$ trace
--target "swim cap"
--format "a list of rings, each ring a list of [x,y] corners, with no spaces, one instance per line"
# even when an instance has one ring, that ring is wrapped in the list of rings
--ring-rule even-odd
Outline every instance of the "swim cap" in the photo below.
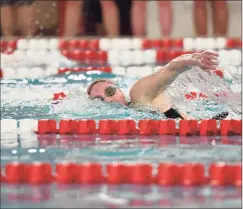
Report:
[[[99,79],[97,80],[96,80],[91,83],[90,84],[87,89],[87,94],[92,98],[99,96],[104,94],[106,88],[111,87],[111,88],[107,90],[107,96],[112,96],[112,91],[114,91],[114,89],[111,89],[114,84],[114,82],[110,80],[106,79]],[[101,87],[98,91],[92,92],[92,88],[97,84],[99,83],[103,83],[103,85],[101,85]]]

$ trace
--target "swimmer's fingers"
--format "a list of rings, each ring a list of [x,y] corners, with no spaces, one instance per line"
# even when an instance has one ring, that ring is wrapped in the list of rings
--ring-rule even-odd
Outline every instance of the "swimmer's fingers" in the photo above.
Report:
[[[209,52],[210,53],[201,53],[200,56],[202,58],[212,60],[218,61],[218,54]]]
[[[209,73],[210,73],[210,70],[215,70],[218,64],[218,54],[213,52],[207,51],[206,52],[198,53],[193,53],[191,57],[192,57],[193,63],[201,68],[205,71]]]
[[[212,55],[210,51],[207,55],[207,53],[202,53],[200,56],[199,60],[198,60],[200,64],[201,67],[205,69],[211,70],[215,70],[217,65],[218,65],[218,61],[217,56]]]
[[[215,54],[210,52],[211,53],[206,53],[202,52],[204,53],[194,53],[192,56],[193,59],[199,61],[209,59],[207,60],[211,60],[218,61],[218,57],[216,53],[216,56]]]
[[[215,61],[211,59],[204,58],[200,61],[203,63],[205,63],[209,65],[216,66],[218,65],[218,61]]]
[[[208,63],[208,64],[217,65],[218,63],[218,57],[217,53],[216,56],[214,53],[208,52],[210,53],[202,53],[200,57],[200,60],[202,60]]]
[[[213,61],[218,62],[218,57],[211,55],[203,55],[205,56],[201,56],[205,59],[212,60]]]

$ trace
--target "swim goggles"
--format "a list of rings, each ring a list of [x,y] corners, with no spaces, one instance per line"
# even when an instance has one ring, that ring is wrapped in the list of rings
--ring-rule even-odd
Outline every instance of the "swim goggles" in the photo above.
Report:
[[[111,81],[111,85],[105,88],[104,91],[104,96],[106,97],[110,97],[115,95],[118,89],[118,86],[114,85]],[[88,87],[87,93],[90,97],[91,99],[95,99],[98,98],[102,100],[102,102],[105,98],[104,97],[99,95],[91,97],[90,94],[93,86],[97,83],[100,82],[105,81],[103,82],[107,82],[107,80],[98,80],[94,82]]]

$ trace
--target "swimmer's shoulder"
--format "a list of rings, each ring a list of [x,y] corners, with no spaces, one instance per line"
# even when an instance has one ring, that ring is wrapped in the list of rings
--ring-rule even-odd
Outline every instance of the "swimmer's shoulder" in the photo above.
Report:
[[[130,100],[135,103],[143,103],[145,98],[144,91],[145,93],[145,90],[141,84],[140,86],[141,80],[139,80],[135,82],[132,86],[129,93],[130,97]]]

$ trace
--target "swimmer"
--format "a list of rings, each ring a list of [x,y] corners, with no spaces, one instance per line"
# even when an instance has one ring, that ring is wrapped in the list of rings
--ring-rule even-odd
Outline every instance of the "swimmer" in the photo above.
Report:
[[[172,60],[158,71],[137,81],[132,87],[130,91],[130,102],[127,102],[123,93],[115,84],[113,81],[107,79],[97,80],[91,83],[87,89],[87,94],[90,99],[94,99],[98,98],[106,102],[114,102],[122,104],[120,105],[130,106],[131,104],[135,104],[152,107],[159,110],[161,112],[168,118],[178,119],[177,118],[189,120],[193,118],[185,113],[172,107],[174,106],[164,92],[169,85],[182,73],[186,71],[191,69],[193,66],[197,66],[206,71],[210,74],[210,70],[215,70],[218,63],[218,54],[214,52],[206,51],[200,53],[186,54],[178,57]],[[212,118],[213,119],[220,120],[225,118],[228,116],[228,112],[224,112]]]

